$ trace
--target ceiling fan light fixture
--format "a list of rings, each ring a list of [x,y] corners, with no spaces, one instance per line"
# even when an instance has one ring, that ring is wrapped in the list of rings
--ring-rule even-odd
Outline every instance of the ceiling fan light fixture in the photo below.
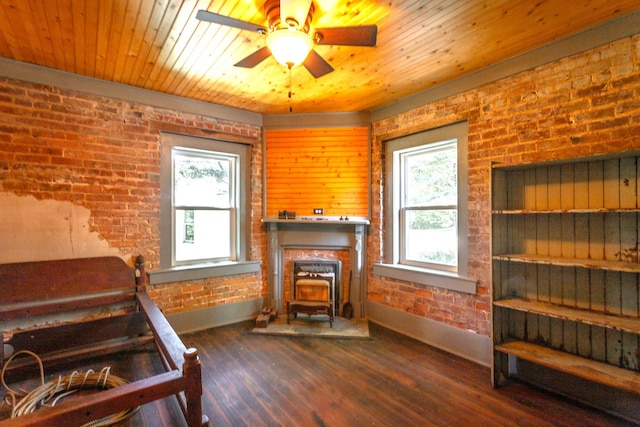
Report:
[[[291,29],[280,29],[270,33],[267,37],[266,43],[271,53],[279,63],[290,68],[297,66],[303,62],[309,54],[313,46],[313,41],[310,35],[302,31]]]

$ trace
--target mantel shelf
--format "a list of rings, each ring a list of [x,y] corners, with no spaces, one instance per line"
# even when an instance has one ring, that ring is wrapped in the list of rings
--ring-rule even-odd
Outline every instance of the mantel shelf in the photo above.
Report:
[[[365,218],[357,217],[346,219],[340,219],[340,217],[318,217],[309,216],[305,217],[297,217],[294,219],[284,219],[276,217],[266,217],[262,219],[262,223],[275,223],[298,224],[329,224],[336,225],[334,224],[355,225],[369,225],[370,221]]]
[[[515,298],[499,300],[494,301],[494,305],[501,307],[536,314],[543,315],[565,320],[580,322],[587,324],[634,333],[640,333],[640,319],[626,316],[620,316],[596,312],[590,310],[558,305],[540,301],[537,301]]]

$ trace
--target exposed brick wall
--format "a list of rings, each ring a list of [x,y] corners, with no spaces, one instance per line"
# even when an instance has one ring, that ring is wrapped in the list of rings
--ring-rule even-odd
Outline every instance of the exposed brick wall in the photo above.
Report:
[[[267,234],[265,226],[262,222],[263,214],[263,177],[264,173],[263,168],[263,149],[262,144],[255,144],[252,146],[251,159],[251,236],[251,246],[247,256],[252,260],[261,260],[261,287],[261,295],[266,298],[267,288],[267,264],[266,260],[267,252]]]
[[[157,268],[159,259],[160,169],[160,131],[168,131],[197,136],[255,141],[252,150],[252,218],[250,259],[261,260],[265,252],[266,238],[260,227],[262,190],[262,152],[260,127],[141,104],[65,90],[53,87],[0,78],[0,191],[22,196],[31,196],[38,200],[53,200],[73,203],[91,211],[89,227],[127,259],[140,254],[145,255],[148,271]],[[266,292],[262,274],[236,276],[223,279],[163,286],[149,291],[158,299],[160,307],[170,312],[185,310],[256,297]]]
[[[236,302],[263,296],[261,283],[252,273],[233,276],[212,278],[179,283],[158,285],[148,288],[148,293],[163,310],[164,314],[169,314]]]
[[[640,34],[468,91],[374,123],[372,147],[372,222],[369,240],[368,298],[391,307],[486,335],[490,334],[490,166],[492,162],[514,164],[579,157],[640,149]],[[469,275],[479,280],[477,296],[391,280],[373,275],[371,263],[382,262],[383,240],[383,206],[384,140],[460,121],[469,120]]]

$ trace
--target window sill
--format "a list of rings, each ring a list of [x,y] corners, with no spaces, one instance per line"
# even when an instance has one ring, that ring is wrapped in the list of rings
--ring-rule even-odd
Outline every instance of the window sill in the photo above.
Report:
[[[247,261],[243,262],[207,263],[200,264],[179,266],[163,269],[156,270],[149,273],[150,283],[152,285],[177,282],[235,275],[259,272],[261,263],[260,261]]]
[[[405,281],[417,284],[431,286],[471,294],[477,294],[476,290],[477,280],[459,275],[455,273],[395,264],[373,264],[373,274],[376,275]]]

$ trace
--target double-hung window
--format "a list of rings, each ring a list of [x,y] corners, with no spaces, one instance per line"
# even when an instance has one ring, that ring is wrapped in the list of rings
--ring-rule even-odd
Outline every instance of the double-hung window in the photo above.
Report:
[[[468,261],[467,189],[467,140],[468,126],[466,121],[390,140],[385,142],[385,216],[384,263],[374,265],[374,274],[475,294],[475,281],[466,277]]]
[[[236,171],[239,160],[239,155],[222,152],[194,149],[182,147],[172,147],[173,173],[172,203],[173,227],[173,265],[207,261],[236,261],[237,199]]]
[[[259,271],[260,262],[256,261],[246,261],[250,238],[250,184],[250,174],[251,146],[244,144],[162,132],[161,139],[160,188],[161,192],[160,211],[160,268],[151,272],[151,284],[163,283]]]
[[[395,151],[399,194],[397,208],[399,216],[398,234],[400,253],[400,263],[410,265],[456,271],[458,266],[458,237],[457,142],[453,139]]]

